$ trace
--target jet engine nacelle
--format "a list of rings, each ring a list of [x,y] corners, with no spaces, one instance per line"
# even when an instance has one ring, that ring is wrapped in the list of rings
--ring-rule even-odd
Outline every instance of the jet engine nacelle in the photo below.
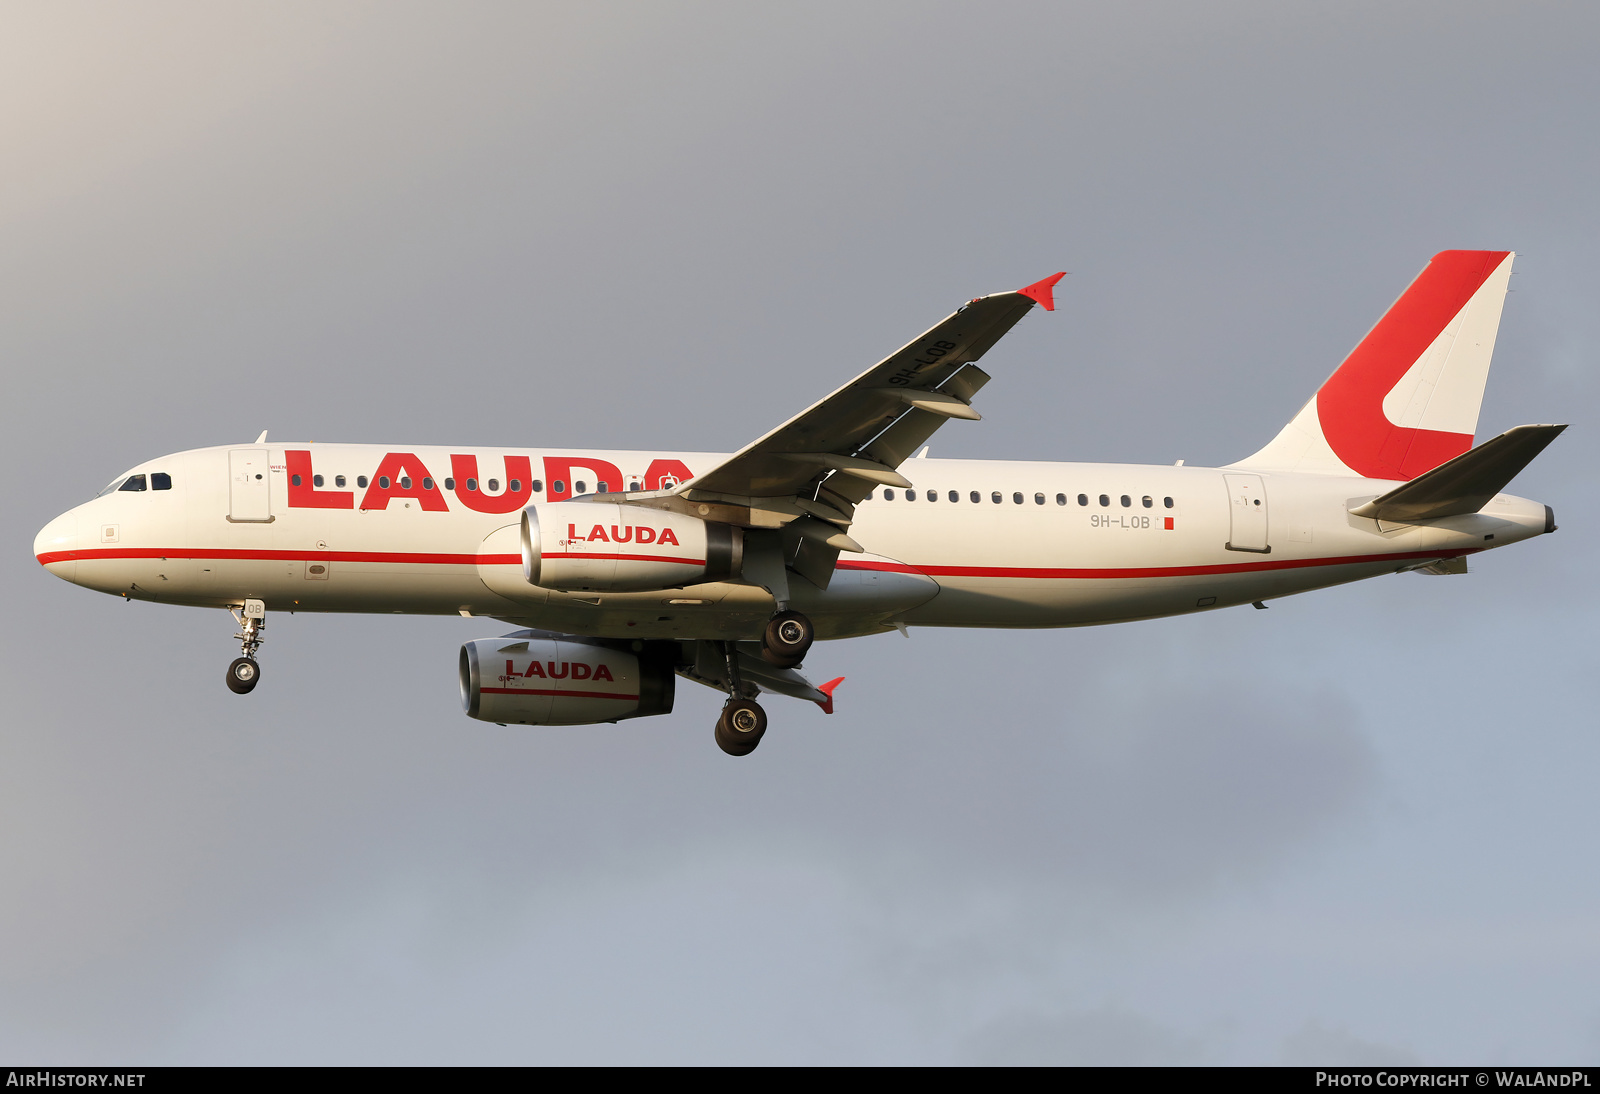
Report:
[[[676,689],[672,658],[653,656],[649,646],[641,653],[580,640],[511,637],[468,642],[461,647],[459,666],[461,695],[465,713],[476,719],[503,724],[580,725],[671,713]]]
[[[738,529],[688,516],[639,506],[596,502],[534,503],[522,512],[521,545],[524,577],[532,585],[566,591],[646,591],[726,579],[738,573],[742,562],[742,533]]]

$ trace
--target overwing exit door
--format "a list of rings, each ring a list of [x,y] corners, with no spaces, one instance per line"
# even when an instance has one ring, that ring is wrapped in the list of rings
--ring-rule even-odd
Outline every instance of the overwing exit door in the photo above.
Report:
[[[1260,476],[1247,474],[1226,474],[1224,478],[1230,501],[1230,537],[1225,546],[1230,550],[1269,553],[1267,505],[1263,481]]]
[[[229,469],[230,475],[229,496],[230,506],[228,520],[235,523],[248,522],[271,522],[273,518],[270,511],[270,475],[268,449],[236,449],[229,452]]]

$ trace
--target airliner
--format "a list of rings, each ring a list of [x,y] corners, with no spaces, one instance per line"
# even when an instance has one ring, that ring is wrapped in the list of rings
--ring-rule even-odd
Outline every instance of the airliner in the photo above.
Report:
[[[1032,308],[1053,311],[1059,273],[1021,289],[977,298],[836,391],[735,453],[603,451],[283,442],[222,445],[160,456],[116,476],[96,497],[50,521],[34,541],[37,562],[63,580],[128,599],[225,609],[235,618],[241,655],[227,667],[227,686],[243,695],[257,686],[267,612],[419,613],[492,618],[517,629],[462,645],[456,667],[465,714],[502,725],[584,725],[671,713],[678,677],[727,693],[713,738],[728,755],[749,755],[768,728],[761,693],[809,700],[831,715],[839,678],[817,685],[799,671],[813,643],[918,627],[1044,628],[1094,625],[1218,610],[1397,572],[1461,575],[1471,556],[1556,530],[1552,508],[1502,491],[1566,426],[1524,425],[1472,446],[1514,254],[1495,251],[1439,252],[1294,418],[1255,454],[1221,467],[929,459],[926,442],[946,421],[979,421],[973,402],[992,377],[976,363]]]

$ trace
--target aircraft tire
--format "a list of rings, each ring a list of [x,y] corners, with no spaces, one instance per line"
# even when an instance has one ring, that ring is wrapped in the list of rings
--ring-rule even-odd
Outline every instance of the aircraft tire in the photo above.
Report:
[[[241,657],[236,659],[229,665],[226,676],[226,682],[229,689],[237,694],[246,694],[253,690],[259,681],[260,671],[258,663],[251,658]]]
[[[763,708],[749,700],[729,701],[716,723],[715,738],[718,745],[726,754],[737,756],[747,755],[757,747],[767,728],[767,719]]]
[[[762,635],[762,657],[769,663],[782,668],[795,667],[803,661],[814,640],[814,628],[810,620],[800,612],[784,611],[776,614],[768,621]]]

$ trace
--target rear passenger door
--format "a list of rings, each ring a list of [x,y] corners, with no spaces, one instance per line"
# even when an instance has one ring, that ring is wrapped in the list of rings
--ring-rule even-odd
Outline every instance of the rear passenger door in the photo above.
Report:
[[[1260,476],[1249,474],[1226,474],[1224,478],[1230,502],[1230,537],[1226,545],[1228,550],[1269,553],[1267,507],[1263,480]]]

